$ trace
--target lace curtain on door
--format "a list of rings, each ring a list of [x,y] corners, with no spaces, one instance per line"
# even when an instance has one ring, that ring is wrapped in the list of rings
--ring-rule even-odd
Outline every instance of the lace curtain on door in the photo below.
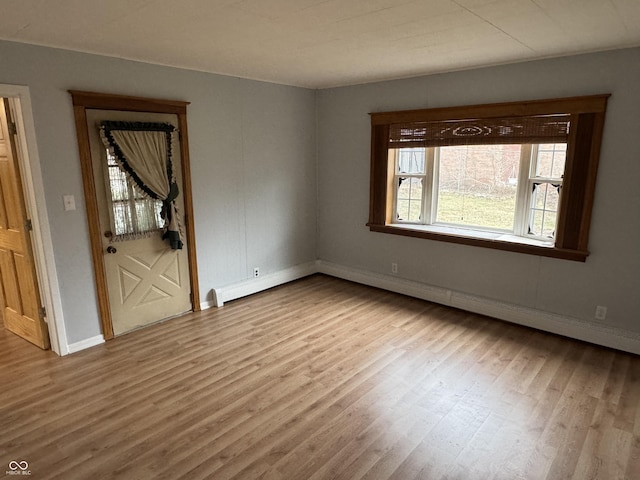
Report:
[[[100,125],[100,134],[108,153],[115,161],[135,190],[150,199],[158,200],[163,203],[160,214],[164,224],[163,239],[167,240],[173,249],[181,249],[183,244],[181,238],[181,227],[177,207],[175,201],[179,192],[175,177],[172,158],[173,138],[176,130],[174,126],[167,123],[103,121]],[[148,235],[150,225],[154,224],[151,220],[156,216],[154,202],[136,202],[134,214],[150,221],[132,221],[130,225],[133,230],[129,237],[137,238]]]

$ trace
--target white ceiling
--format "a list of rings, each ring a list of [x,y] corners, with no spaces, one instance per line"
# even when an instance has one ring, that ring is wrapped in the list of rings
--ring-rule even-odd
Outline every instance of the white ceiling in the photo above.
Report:
[[[43,45],[285,84],[316,88],[354,84],[527,60],[640,45],[640,0],[54,0],[0,0],[0,39]]]

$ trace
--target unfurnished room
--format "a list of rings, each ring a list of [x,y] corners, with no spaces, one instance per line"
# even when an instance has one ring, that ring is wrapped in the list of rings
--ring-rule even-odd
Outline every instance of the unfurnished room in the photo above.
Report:
[[[38,479],[441,480],[640,480],[640,97],[640,0],[146,0],[78,1],[4,0],[0,10],[0,475]]]

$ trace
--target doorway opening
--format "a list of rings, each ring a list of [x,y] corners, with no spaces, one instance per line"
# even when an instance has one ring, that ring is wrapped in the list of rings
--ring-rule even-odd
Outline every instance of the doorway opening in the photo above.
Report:
[[[3,236],[10,240],[3,242],[3,255],[2,280],[3,290],[1,302],[7,329],[43,348],[49,347],[60,356],[69,353],[62,311],[46,203],[35,134],[35,130],[28,87],[11,85],[0,85],[0,99],[2,106],[4,149],[2,178],[4,211],[2,220],[4,229]]]

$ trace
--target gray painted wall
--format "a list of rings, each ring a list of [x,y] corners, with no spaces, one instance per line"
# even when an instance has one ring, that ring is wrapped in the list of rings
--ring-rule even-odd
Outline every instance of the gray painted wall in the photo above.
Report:
[[[60,285],[68,342],[74,343],[100,334],[80,167],[69,89],[73,89],[190,101],[188,112],[196,236],[198,250],[200,293],[203,301],[209,299],[211,288],[232,284],[250,277],[254,266],[259,266],[263,275],[314,260],[316,256],[316,111],[314,91],[60,50],[0,41],[0,83],[29,86],[56,264]],[[64,212],[62,200],[64,194],[76,195],[77,211]]]
[[[400,277],[495,300],[592,321],[596,304],[609,308],[606,324],[639,332],[640,254],[640,145],[636,140],[640,131],[640,49],[630,49],[313,92],[308,90],[91,55],[0,41],[0,83],[29,86],[68,338],[72,344],[100,334],[80,170],[69,89],[86,90],[189,101],[189,133],[201,297],[209,300],[211,288],[235,283],[249,278],[255,265],[265,274],[318,259],[388,275],[391,262],[398,262]],[[586,264],[369,232],[367,226],[369,191],[369,112],[592,94],[613,93],[608,108],[591,231],[590,254]],[[62,195],[75,194],[78,210],[63,212]]]
[[[399,264],[399,277],[490,299],[594,322],[595,305],[608,306],[607,325],[640,332],[640,141],[640,48],[615,51],[450,73],[403,80],[324,90],[318,92],[318,257],[323,260],[376,273],[389,274],[392,261]],[[596,94],[610,92],[590,236],[590,257],[582,263],[370,232],[365,225],[368,219],[369,192],[370,112],[488,103]]]

